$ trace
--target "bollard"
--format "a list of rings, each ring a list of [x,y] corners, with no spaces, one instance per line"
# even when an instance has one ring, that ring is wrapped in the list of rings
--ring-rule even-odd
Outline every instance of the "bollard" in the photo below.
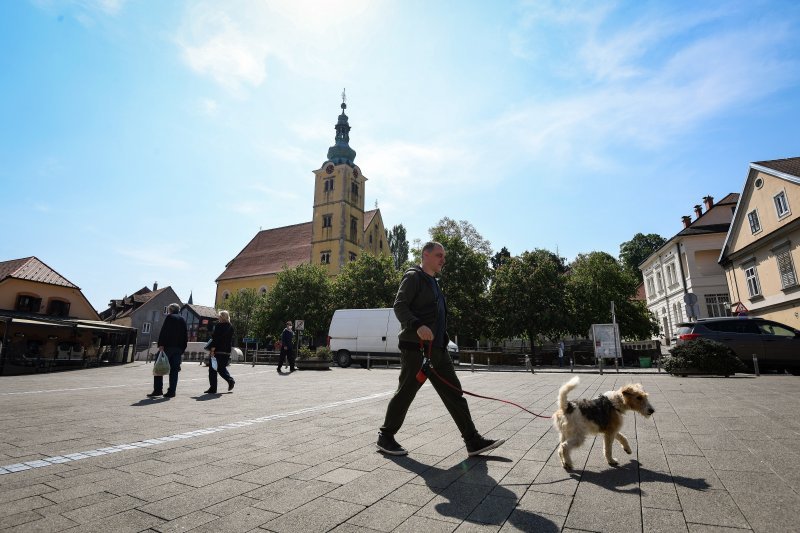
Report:
[[[370,370],[371,362],[371,355],[369,352],[367,355],[367,370]]]
[[[471,361],[471,372],[474,372],[474,354],[472,354],[470,355]]]
[[[574,371],[574,362],[573,358],[570,358],[570,372],[573,373]]]
[[[386,359],[386,367],[388,370],[389,366],[389,361],[390,360]]]
[[[758,360],[756,354],[753,354],[752,359],[753,357],[753,363],[755,376],[760,376],[760,373],[758,364]]]
[[[618,359],[616,356],[614,359],[615,368],[617,373],[619,373],[619,364]]]
[[[660,364],[660,358],[661,358],[660,356],[656,358],[656,362],[657,372],[660,373],[661,373]]]
[[[600,375],[603,375],[603,359],[601,356],[599,359],[599,371]]]
[[[491,365],[490,357],[487,356],[487,371],[491,370],[490,369],[490,363]]]

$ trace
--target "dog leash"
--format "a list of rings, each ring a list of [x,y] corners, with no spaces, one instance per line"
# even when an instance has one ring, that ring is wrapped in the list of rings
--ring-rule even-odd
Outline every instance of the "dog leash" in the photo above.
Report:
[[[518,404],[507,400],[482,395],[470,392],[456,387],[438,373],[435,368],[431,365],[430,358],[432,347],[432,341],[428,341],[428,349],[425,353],[424,341],[420,340],[420,349],[423,353],[423,362],[422,366],[418,372],[416,378],[419,383],[424,383],[430,372],[443,383],[457,392],[478,398],[501,402],[507,404],[514,406],[536,417],[548,419],[552,417],[533,412]]]

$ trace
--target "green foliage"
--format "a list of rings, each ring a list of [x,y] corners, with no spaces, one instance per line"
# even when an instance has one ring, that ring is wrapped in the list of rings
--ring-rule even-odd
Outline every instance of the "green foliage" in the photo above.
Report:
[[[605,252],[592,252],[588,254],[581,254],[570,264],[567,279],[567,296],[570,312],[569,331],[576,335],[585,336],[593,323],[608,323],[612,322],[610,302],[615,302],[616,319],[620,326],[620,334],[627,339],[646,339],[659,332],[657,324],[643,303],[631,300],[636,291],[637,279],[614,258]]]
[[[408,261],[409,255],[409,243],[407,239],[406,228],[401,224],[392,227],[392,228],[387,234],[387,240],[396,270],[400,270],[404,264]]]
[[[265,297],[258,294],[256,289],[248,288],[234,293],[225,303],[230,314],[230,320],[239,344],[242,344],[242,339],[256,335],[258,328],[258,318],[263,312],[267,304]]]
[[[719,342],[703,338],[699,338],[676,346],[670,352],[671,356],[666,358],[662,362],[663,368],[670,373],[679,373],[685,371],[728,376],[745,370],[745,366],[741,360],[735,356],[727,346]]]
[[[491,258],[491,262],[492,268],[495,271],[501,266],[511,260],[511,255],[508,249],[505,246]]]
[[[333,309],[372,309],[392,306],[400,280],[401,274],[395,267],[391,257],[381,255],[377,256],[364,252],[356,260],[346,264],[332,285],[332,303]]]
[[[309,347],[305,346],[301,346],[298,351],[297,356],[297,360],[305,360],[316,359],[315,354]]]
[[[443,237],[450,239],[458,239],[465,243],[468,248],[488,258],[492,255],[492,250],[491,243],[482,236],[472,224],[465,220],[456,221],[444,216],[436,225],[429,229],[429,233],[432,239],[440,242]]]
[[[301,319],[305,321],[305,335],[320,335],[327,332],[333,312],[330,304],[331,298],[331,283],[326,270],[321,265],[302,264],[292,268],[286,268],[277,275],[277,283],[267,296],[267,304],[258,317],[258,329],[261,337],[276,336],[283,330],[286,321]]]
[[[332,361],[332,351],[326,346],[322,346],[317,348],[316,352],[314,357],[319,360]]]
[[[554,338],[565,332],[566,314],[565,267],[561,258],[547,250],[537,249],[531,252],[525,252],[519,257],[512,258],[498,268],[495,274],[488,300],[493,313],[492,328],[494,335],[498,337],[510,337],[527,336],[533,344],[538,335]]]
[[[488,310],[485,296],[490,275],[488,263],[488,255],[471,247],[459,236],[446,233],[437,233],[438,228],[431,228],[431,238],[443,244],[446,252],[445,265],[440,277],[440,286],[447,300],[448,310],[448,332],[451,337],[458,336],[459,340],[479,338],[486,329]]]
[[[641,233],[637,233],[631,240],[625,242],[620,245],[620,260],[627,270],[635,276],[639,282],[642,282],[642,274],[638,267],[641,263],[655,251],[665,244],[666,240],[658,234],[651,234],[645,235]]]

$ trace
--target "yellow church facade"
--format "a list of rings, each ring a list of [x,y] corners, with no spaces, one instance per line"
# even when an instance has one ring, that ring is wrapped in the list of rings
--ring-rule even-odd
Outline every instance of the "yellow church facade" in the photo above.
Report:
[[[217,308],[224,307],[224,302],[232,295],[241,290],[251,288],[262,294],[268,293],[276,283],[278,273],[285,268],[292,268],[304,263],[318,264],[326,267],[330,276],[336,276],[344,265],[355,260],[365,251],[375,255],[389,255],[389,248],[380,209],[365,211],[365,187],[367,179],[354,162],[356,152],[349,145],[349,121],[345,113],[346,103],[341,103],[342,110],[335,127],[336,133],[335,144],[329,148],[326,161],[314,172],[315,178],[312,221],[304,223],[260,231],[226,267],[225,271],[216,279],[217,286],[215,304]]]

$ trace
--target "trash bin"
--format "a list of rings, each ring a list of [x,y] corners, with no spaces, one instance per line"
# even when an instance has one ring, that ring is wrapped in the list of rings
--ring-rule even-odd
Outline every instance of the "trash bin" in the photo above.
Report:
[[[640,368],[651,368],[652,360],[653,359],[649,356],[640,356],[639,359],[639,364]]]

